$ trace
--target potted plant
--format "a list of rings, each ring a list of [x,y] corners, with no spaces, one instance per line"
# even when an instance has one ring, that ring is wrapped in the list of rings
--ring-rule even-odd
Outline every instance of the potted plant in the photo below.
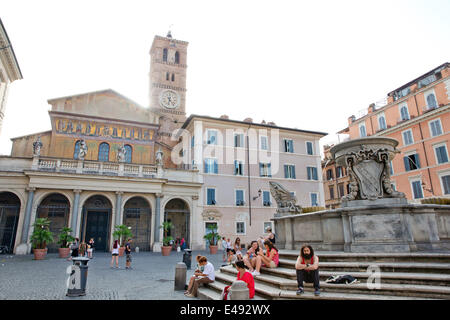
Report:
[[[163,246],[161,247],[161,251],[163,256],[169,256],[172,249],[171,242],[173,239],[173,237],[168,235],[169,230],[173,228],[173,226],[172,222],[168,221],[164,221],[160,228],[162,228],[164,232],[163,241]]]
[[[60,244],[60,248],[58,248],[59,256],[61,258],[67,258],[70,253],[69,243],[75,240],[75,238],[71,235],[72,229],[67,227],[64,227],[59,235],[59,238],[58,243]]]
[[[217,225],[213,224],[209,224],[207,228],[209,232],[203,238],[209,241],[210,254],[216,254],[218,250],[218,246],[217,244],[221,237],[216,231],[217,231]]]
[[[113,232],[113,236],[119,240],[119,246],[120,244],[119,251],[119,256],[123,256],[124,250],[125,242],[127,239],[132,237],[132,234],[130,230],[132,228],[123,224],[121,225],[116,225],[115,227],[115,231]]]
[[[49,230],[50,220],[47,218],[37,218],[33,224],[34,228],[33,232],[30,238],[33,246],[34,260],[42,260],[45,258],[47,251],[47,243],[53,242],[53,233]]]

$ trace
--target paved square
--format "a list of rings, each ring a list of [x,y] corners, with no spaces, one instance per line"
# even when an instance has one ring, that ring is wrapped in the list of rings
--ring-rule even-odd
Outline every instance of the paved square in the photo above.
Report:
[[[104,252],[96,252],[89,263],[86,297],[66,297],[67,288],[66,283],[68,276],[66,272],[67,267],[73,265],[71,261],[59,258],[57,254],[48,254],[46,259],[42,261],[33,260],[33,255],[18,256],[10,255],[0,255],[0,281],[2,289],[0,293],[0,299],[37,300],[192,300],[192,298],[186,298],[181,291],[174,291],[175,265],[183,260],[183,253],[172,251],[171,256],[163,257],[161,253],[145,252],[133,253],[132,270],[125,270],[125,256],[119,258],[120,269],[110,269],[111,254]],[[205,255],[214,266],[217,273],[222,263],[222,252],[212,255],[207,251],[193,251],[191,270],[187,270],[187,280],[193,273],[196,265],[195,256],[199,254]]]

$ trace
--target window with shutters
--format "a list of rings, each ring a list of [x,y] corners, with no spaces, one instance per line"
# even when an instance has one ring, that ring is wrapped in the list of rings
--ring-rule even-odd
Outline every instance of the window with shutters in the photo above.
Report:
[[[260,149],[263,150],[268,150],[268,137],[266,136],[260,136]]]
[[[293,153],[294,151],[293,140],[289,139],[284,139],[284,152],[286,152]]]
[[[403,141],[404,145],[409,145],[414,143],[412,131],[413,130],[409,129],[407,130],[402,132]]]
[[[217,131],[215,130],[207,130],[207,139],[206,143],[209,144],[217,145]]]
[[[204,172],[207,173],[217,174],[218,172],[218,164],[217,159],[210,158],[206,158],[204,164]]]
[[[334,179],[333,172],[333,170],[332,169],[328,169],[326,172],[327,178],[327,180],[331,180]]]
[[[341,198],[345,195],[344,190],[344,184],[339,184],[338,187],[338,197]]]
[[[407,104],[403,104],[405,105],[401,105],[400,109],[400,113],[401,119],[402,121],[409,120],[410,118],[408,109]]]
[[[307,141],[306,144],[307,154],[309,155],[313,155],[314,153],[314,151],[313,142]]]
[[[387,128],[386,121],[384,114],[378,116],[378,124],[379,130],[385,130]]]
[[[284,170],[285,178],[288,179],[296,179],[295,172],[295,165],[284,165]]]
[[[235,134],[234,137],[234,146],[237,147],[244,147],[244,134]]]
[[[405,170],[408,171],[419,169],[420,167],[419,155],[416,153],[403,157],[404,160]]]
[[[442,125],[440,119],[436,119],[429,122],[430,132],[431,136],[435,137],[436,136],[442,135],[443,131],[442,130]]]
[[[446,194],[450,194],[450,175],[443,175],[445,176],[441,176],[441,180],[443,189],[443,193]]]
[[[213,188],[207,188],[207,205],[215,205],[216,203],[216,190]]]
[[[245,205],[244,196],[244,190],[235,190],[235,205],[238,206],[243,206]]]
[[[330,198],[331,200],[335,199],[334,191],[334,187],[333,186],[329,186],[329,192]]]
[[[429,110],[437,108],[437,103],[436,98],[434,94],[435,93],[430,93],[426,95],[427,109]]]
[[[243,235],[241,234],[245,234],[245,222],[239,221],[237,221],[236,224],[236,234]]]
[[[316,167],[307,167],[307,179],[310,180],[318,180],[317,169]]]
[[[446,147],[446,144],[438,144],[440,145],[435,145],[434,147],[436,158],[437,163],[440,164],[447,163],[448,161],[448,155]]]
[[[316,193],[310,193],[311,202],[311,206],[314,207],[315,207],[319,206],[318,201],[318,194]]]
[[[269,163],[259,163],[260,175],[260,177],[271,177],[271,164]]]
[[[270,207],[271,205],[270,196],[270,192],[268,191],[263,191],[263,196],[262,198],[263,202],[263,206]]]
[[[367,136],[366,129],[366,127],[364,123],[360,123],[362,124],[359,124],[359,130],[361,139],[362,138]]]
[[[423,193],[422,184],[421,180],[413,180],[415,181],[411,181],[411,186],[413,194],[413,198],[415,199],[419,199],[423,198]]]
[[[234,163],[234,175],[241,175],[241,177],[244,173],[244,168],[243,161],[235,160]]]

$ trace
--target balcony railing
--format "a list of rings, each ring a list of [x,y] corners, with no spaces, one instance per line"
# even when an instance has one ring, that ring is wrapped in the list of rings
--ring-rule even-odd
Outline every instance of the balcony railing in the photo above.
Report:
[[[92,161],[70,160],[40,158],[38,158],[37,163],[33,163],[33,169],[40,171],[46,171],[67,173],[88,174],[108,175],[125,176],[148,177],[154,177],[157,173],[157,167],[150,165],[138,165],[121,163],[103,162]]]

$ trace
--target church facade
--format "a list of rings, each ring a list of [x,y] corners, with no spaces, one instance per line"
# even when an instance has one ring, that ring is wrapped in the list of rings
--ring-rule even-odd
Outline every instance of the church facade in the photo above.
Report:
[[[55,239],[63,227],[70,227],[75,235],[83,241],[94,237],[97,250],[110,251],[115,225],[126,224],[133,233],[134,244],[142,250],[160,251],[163,235],[160,227],[163,221],[170,220],[175,227],[169,233],[175,238],[184,238],[192,250],[205,249],[206,243],[203,238],[209,224],[216,224],[219,234],[232,238],[240,237],[243,243],[248,243],[264,233],[267,226],[272,226],[271,220],[276,208],[270,195],[268,181],[274,179],[288,187],[296,196],[301,206],[323,206],[324,200],[320,169],[319,140],[325,133],[278,127],[274,124],[256,124],[250,119],[242,121],[194,115],[186,117],[186,96],[187,42],[173,39],[170,33],[165,37],[155,36],[150,52],[151,60],[149,90],[150,108],[144,107],[112,90],[99,91],[48,100],[51,130],[14,138],[10,156],[0,156],[0,245],[6,246],[17,255],[31,252],[30,237],[35,219],[48,216]],[[235,150],[238,155],[227,159],[219,157],[220,151],[210,154],[208,149],[212,145],[219,150]],[[232,132],[229,148],[219,137],[225,137],[228,131]],[[49,245],[49,251],[57,251],[57,242]],[[254,159],[249,155],[264,150],[264,160],[260,152]]]

